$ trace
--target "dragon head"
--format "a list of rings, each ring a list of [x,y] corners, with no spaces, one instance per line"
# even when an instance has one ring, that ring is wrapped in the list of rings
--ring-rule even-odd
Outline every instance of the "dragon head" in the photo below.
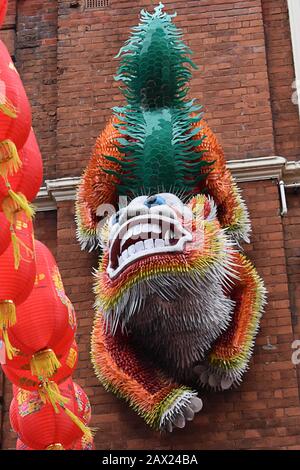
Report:
[[[114,332],[119,324],[124,328],[137,314],[141,319],[150,302],[153,310],[164,314],[177,307],[185,298],[206,301],[209,294],[214,302],[218,293],[220,298],[219,313],[223,312],[226,307],[223,291],[229,277],[233,275],[231,260],[233,252],[232,242],[217,220],[217,211],[213,200],[203,195],[198,195],[185,202],[173,193],[158,193],[148,196],[139,196],[130,201],[128,205],[116,212],[98,232],[103,250],[103,254],[96,276],[96,291],[97,305],[104,313]],[[213,277],[215,283],[210,283]]]

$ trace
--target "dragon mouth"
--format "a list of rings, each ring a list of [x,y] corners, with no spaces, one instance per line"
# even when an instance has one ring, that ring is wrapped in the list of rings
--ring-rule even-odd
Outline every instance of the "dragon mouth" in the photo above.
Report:
[[[191,233],[185,229],[177,219],[151,214],[152,215],[137,216],[124,223],[118,230],[110,242],[109,251],[109,263],[107,269],[108,276],[112,279],[118,276],[125,268],[139,260],[148,257],[159,254],[182,253],[186,243],[192,241],[193,237]]]

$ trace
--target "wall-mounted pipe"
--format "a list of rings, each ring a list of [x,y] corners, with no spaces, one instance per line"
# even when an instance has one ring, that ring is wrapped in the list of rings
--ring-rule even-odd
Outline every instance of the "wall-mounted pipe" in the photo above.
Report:
[[[279,187],[281,203],[281,216],[283,216],[287,214],[288,208],[287,210],[287,205],[285,189],[285,185],[284,181],[280,180],[279,183]]]
[[[300,188],[300,183],[293,183],[289,184],[285,184],[285,188],[287,189]]]

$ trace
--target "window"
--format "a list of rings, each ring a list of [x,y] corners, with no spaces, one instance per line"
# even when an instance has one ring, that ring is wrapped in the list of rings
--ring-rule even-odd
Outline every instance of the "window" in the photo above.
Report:
[[[97,9],[104,8],[109,6],[109,0],[85,0],[85,8],[88,9]]]

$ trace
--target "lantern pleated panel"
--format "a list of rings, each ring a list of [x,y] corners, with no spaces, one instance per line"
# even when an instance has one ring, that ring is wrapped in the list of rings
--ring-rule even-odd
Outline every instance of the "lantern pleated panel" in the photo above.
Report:
[[[31,369],[33,374],[43,378],[51,377],[59,367],[59,362],[56,356],[62,356],[69,350],[74,338],[76,327],[76,318],[74,310],[71,303],[67,303],[67,300],[62,299],[57,283],[58,268],[51,253],[47,247],[36,240],[35,244],[36,262],[36,281],[31,293],[25,301],[17,307],[17,322],[9,331],[9,338],[12,346],[26,355],[32,356],[31,363]]]
[[[21,80],[9,54],[5,45],[0,41],[0,128],[0,174],[5,175],[14,173],[20,165],[20,161],[17,150],[21,149],[28,138],[31,128],[31,112],[29,102]]]
[[[18,228],[18,237],[21,242],[21,260],[19,270],[14,269],[14,259],[13,246],[11,243],[0,258],[0,300],[12,299],[16,305],[24,302],[31,292],[35,281],[36,273],[36,265],[34,251],[33,229],[31,221],[22,221]]]
[[[43,178],[43,167],[42,160],[38,144],[33,130],[31,130],[28,138],[24,146],[19,152],[20,159],[22,164],[19,170],[12,175],[7,177],[7,179],[10,184],[12,190],[17,193],[22,193],[26,198],[30,202],[34,200],[41,186]],[[0,208],[4,198],[9,196],[7,186],[4,179],[0,178]]]
[[[1,256],[3,252],[7,249],[11,241],[10,223],[6,218],[3,213],[0,212],[0,256]]]
[[[57,414],[51,405],[43,402],[37,392],[30,392],[20,389],[15,397],[16,402],[18,409],[18,417],[19,437],[23,443],[32,449],[39,450],[57,450],[57,446],[67,450],[74,442],[82,437],[84,433],[66,412],[61,409]],[[60,386],[60,391],[63,397],[68,398],[68,403],[65,404],[66,409],[70,410],[72,416],[76,416],[77,410],[77,404],[75,399],[72,379],[69,379]]]
[[[27,200],[31,202],[35,199],[42,184],[43,180],[43,163],[42,158],[37,140],[34,131],[31,129],[29,136],[24,146],[20,151],[20,157],[23,162],[23,177],[20,185],[17,189],[17,191],[22,193],[26,196]]]
[[[9,358],[13,355],[13,348],[10,344],[8,334],[9,328],[13,326],[17,321],[16,312],[16,307],[24,301],[29,295],[32,290],[35,281],[36,271],[36,266],[34,252],[32,221],[20,221],[17,228],[18,236],[18,240],[14,243],[10,243],[8,247],[0,257],[0,334],[3,338],[6,348],[6,352]],[[18,262],[18,269],[16,269],[16,257]]]
[[[13,396],[13,398],[10,405],[9,413],[10,423],[11,427],[15,433],[19,433],[18,416],[18,412],[15,399]]]
[[[6,14],[7,10],[8,0],[1,0],[0,5],[0,27],[1,27],[4,21]]]
[[[2,366],[3,371],[8,379],[16,386],[29,391],[37,391],[41,386],[41,382],[39,378],[31,373],[31,368],[30,364],[31,360],[31,356],[21,356],[20,355],[7,360]],[[63,357],[59,356],[57,357],[61,365],[55,374],[51,377],[51,381],[55,382],[56,384],[60,384],[69,378],[73,373],[77,366],[78,358],[78,348],[75,340],[70,348]]]

